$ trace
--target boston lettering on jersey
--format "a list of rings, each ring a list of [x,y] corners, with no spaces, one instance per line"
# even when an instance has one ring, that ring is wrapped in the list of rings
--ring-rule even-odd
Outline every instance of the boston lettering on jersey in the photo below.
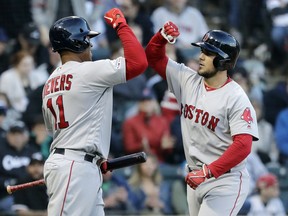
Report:
[[[69,74],[64,74],[52,78],[47,81],[44,87],[44,93],[43,97],[48,95],[48,94],[60,91],[64,91],[65,90],[67,91],[71,89],[71,84],[72,84],[71,80],[73,77],[73,75]]]
[[[209,130],[215,131],[215,129],[220,119],[216,117],[201,109],[196,108],[194,105],[189,105],[185,104],[184,106],[181,102],[181,116],[182,114],[184,118],[187,118],[191,120],[194,120],[195,123],[198,123],[204,126],[206,125]]]

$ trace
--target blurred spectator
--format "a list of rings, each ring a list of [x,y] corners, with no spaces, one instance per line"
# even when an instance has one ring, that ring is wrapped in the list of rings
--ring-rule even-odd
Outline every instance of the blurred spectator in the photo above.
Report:
[[[28,96],[28,104],[26,109],[22,117],[22,119],[25,123],[30,130],[33,123],[33,120],[35,116],[42,115],[42,92],[44,85],[44,83],[32,90]],[[49,62],[45,67],[45,73],[50,74],[59,66],[61,65],[60,56],[58,53],[52,51],[51,46],[49,49]]]
[[[148,13],[144,10],[141,4],[141,0],[120,0],[115,2],[119,3],[118,4],[119,9],[120,8],[124,15],[129,25],[135,24],[140,26],[142,32],[146,32],[143,34],[142,41],[140,41],[143,46],[146,46],[149,41],[153,35],[154,34],[153,29],[153,24]],[[118,37],[115,32],[110,29],[112,28],[108,28],[106,29],[107,33],[107,38],[110,43],[116,40]]]
[[[268,171],[266,167],[262,162],[258,155],[256,153],[252,152],[248,155],[247,160],[247,168],[250,178],[250,186],[247,198],[246,199],[238,214],[239,215],[247,215],[251,207],[251,202],[250,204],[249,198],[257,193],[257,181],[259,177],[268,173]]]
[[[269,172],[268,171],[266,167],[257,154],[253,152],[252,152],[248,155],[247,160],[247,169],[249,173],[250,179],[250,190],[248,194],[248,197],[256,192],[257,180],[260,176],[265,174]]]
[[[37,115],[39,116],[34,116],[33,120],[33,124],[30,131],[29,141],[29,145],[34,149],[42,154],[43,159],[45,160],[48,158],[50,146],[52,142],[52,136],[49,135],[47,130],[46,129],[44,119],[42,115]]]
[[[279,58],[282,58],[283,55],[287,55],[288,49],[288,1],[286,0],[266,0],[266,6],[269,13],[272,21],[271,32],[271,36],[272,42],[274,46],[280,53]]]
[[[35,68],[39,68],[39,76],[45,76],[42,79],[46,81],[47,77],[48,79],[48,74],[44,74],[46,72],[41,70],[41,65],[46,64],[48,63],[49,59],[49,55],[48,51],[47,46],[44,46],[41,42],[41,34],[38,27],[37,27],[35,23],[31,22],[30,23],[26,23],[21,29],[18,36],[16,41],[12,48],[11,53],[12,51],[11,55],[13,55],[18,52],[20,51],[24,51],[29,53],[34,58]]]
[[[9,39],[13,40],[16,39],[23,26],[27,23],[28,23],[32,21],[31,8],[31,0],[8,0],[10,1],[4,0],[0,0],[0,26],[4,28],[5,29]]]
[[[43,216],[47,216],[48,196],[46,192],[46,185],[40,185],[33,187],[26,190],[20,190],[13,194],[14,199],[14,203],[12,209],[16,214],[18,216]],[[29,164],[26,169],[28,176],[20,180],[19,183],[25,183],[41,179],[43,178],[43,173],[44,161],[42,157],[41,153],[37,154],[34,154],[31,159]]]
[[[61,18],[74,15],[82,17],[87,20],[89,24],[95,23],[98,18],[102,15],[103,5],[100,0],[94,0],[89,2],[93,4],[88,6],[88,7],[92,6],[92,8],[89,8],[89,13],[86,4],[87,0],[48,0],[50,1],[44,0],[31,0],[31,5],[32,5],[31,9],[33,20],[39,28],[43,36],[47,35],[46,38],[42,39],[43,43],[47,45],[49,40],[48,36],[49,29],[55,21]]]
[[[33,149],[30,148],[28,144],[28,132],[23,122],[16,122],[12,125],[11,125],[7,132],[6,138],[5,142],[0,144],[0,211],[10,211],[13,203],[13,197],[7,194],[6,187],[8,185],[13,185],[18,184],[20,179],[27,176],[26,169],[29,163],[33,153]]]
[[[269,174],[265,174],[258,178],[257,183],[257,187],[258,193],[254,195],[249,198],[249,201],[251,205],[249,213],[246,215],[251,216],[269,216],[271,215],[284,216],[286,215],[283,203],[279,197],[279,193],[280,195],[278,180],[276,176],[272,174],[268,173]]]
[[[252,104],[255,110],[256,114],[258,127],[259,137],[262,137],[257,142],[253,141],[252,146],[252,151],[256,153],[260,158],[263,163],[266,164],[270,162],[276,162],[278,158],[278,152],[275,141],[274,132],[272,125],[264,119],[263,113],[264,111],[263,102],[258,100],[259,99],[250,98]]]
[[[183,163],[184,160],[185,162],[185,158],[184,149],[182,136],[181,129],[180,115],[181,114],[177,115],[171,123],[170,126],[170,131],[171,135],[174,139],[175,144],[174,145],[172,151],[171,149],[171,154],[168,154],[164,155],[165,159],[164,159],[166,163],[173,164],[179,164]]]
[[[277,82],[274,87],[264,92],[263,99],[265,110],[265,114],[264,116],[267,121],[273,125],[273,127],[275,126],[275,122],[278,115],[280,111],[288,107],[288,73],[285,78]]]
[[[103,182],[102,186],[103,194],[103,198],[105,205],[105,211],[106,215],[120,215],[124,212],[132,213],[134,211],[131,202],[129,198],[130,191],[130,187],[128,184],[127,180],[123,176],[112,171],[113,172],[107,172],[107,173],[103,175]]]
[[[28,102],[28,96],[31,91],[41,85],[42,81],[37,78],[39,77],[35,74],[34,67],[34,62],[33,57],[28,53],[24,51],[18,51],[12,58],[12,67],[8,70],[3,72],[0,77],[0,91],[6,93],[11,105],[14,109],[20,113],[23,113],[26,109]]]
[[[9,67],[9,55],[10,57],[9,50],[10,50],[9,45],[9,40],[7,35],[4,29],[0,27],[0,75],[1,75],[3,71],[7,70]]]
[[[171,136],[172,136],[174,141],[174,145],[172,146],[170,151],[163,155],[164,161],[165,163],[172,164],[181,164],[184,160],[185,162],[184,150],[182,140],[180,121],[180,107],[178,103],[177,102],[175,95],[168,90],[167,90],[160,104],[162,116],[165,117],[169,125],[170,129]]]
[[[147,161],[144,163],[136,165],[129,179],[129,184],[132,190],[133,196],[131,201],[139,214],[155,215],[172,214],[171,203],[171,189],[169,185],[165,183],[159,170],[159,166],[158,161],[156,156],[149,154],[147,156]]]
[[[5,117],[2,122],[2,128],[7,131],[10,125],[15,122],[15,121],[20,120],[21,116],[18,112],[11,107],[11,104],[8,98],[6,93],[0,91],[0,100],[2,105],[6,107]]]
[[[124,149],[122,129],[122,125],[125,120],[132,115],[134,115],[137,110],[138,102],[141,97],[146,84],[146,79],[144,74],[142,74],[130,80],[125,83],[114,86],[113,91],[113,96],[114,100],[113,105],[113,110],[111,142],[111,152],[115,157],[119,157],[125,153]],[[116,40],[111,46],[111,59],[115,59],[120,56],[124,56],[123,50],[120,41]]]
[[[160,115],[160,111],[159,105],[155,99],[150,89],[145,89],[141,98],[138,104],[138,109],[139,109],[137,114],[126,119],[123,123],[123,139],[125,151],[128,154],[140,151],[143,151],[157,155],[159,161],[163,161],[163,156],[173,148],[174,141],[169,132],[169,125],[165,117]]]
[[[258,86],[254,86],[252,81],[251,80],[250,75],[250,71],[247,71],[244,66],[239,66],[235,68],[234,67],[233,71],[228,72],[231,73],[231,78],[240,85],[248,96],[251,97],[256,98],[261,101],[262,99],[263,101],[263,94],[262,89]]]
[[[275,137],[277,146],[279,150],[279,161],[281,165],[285,165],[288,169],[288,108],[287,108],[283,110],[282,110],[277,117],[275,127]]]
[[[2,126],[4,126],[4,121],[6,117],[7,107],[6,103],[0,99],[0,142],[1,144],[4,140],[6,136],[6,129]]]
[[[166,118],[169,125],[170,125],[172,121],[173,121],[176,116],[180,114],[180,106],[177,102],[177,100],[174,94],[168,90],[166,90],[165,94],[162,101],[161,100],[160,105],[162,116]]]
[[[171,203],[173,210],[173,212],[177,215],[188,215],[188,207],[186,189],[186,185],[183,176],[183,179],[176,179],[172,182],[171,187]]]
[[[243,48],[255,47],[259,45],[264,42],[265,43],[268,41],[270,28],[270,20],[267,13],[265,5],[265,0],[252,0],[254,1],[246,0],[228,0],[228,5],[227,9],[228,17],[227,24],[223,27],[228,27],[231,34],[235,36]],[[243,17],[240,20],[239,17]]]
[[[179,29],[180,34],[175,45],[178,48],[190,48],[192,49],[191,45],[191,41],[196,41],[200,40],[205,33],[209,30],[205,19],[201,12],[196,8],[192,7],[187,4],[188,0],[166,0],[164,5],[159,7],[154,10],[151,16],[152,21],[154,26],[154,32],[157,32],[167,21],[171,21],[177,25]]]

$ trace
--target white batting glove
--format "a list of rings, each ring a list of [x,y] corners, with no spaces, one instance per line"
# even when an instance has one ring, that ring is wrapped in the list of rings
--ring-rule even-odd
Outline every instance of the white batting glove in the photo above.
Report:
[[[180,33],[177,26],[173,23],[173,22],[169,21],[165,23],[160,32],[163,37],[169,42],[167,43],[173,44],[175,43],[177,38],[180,34]]]

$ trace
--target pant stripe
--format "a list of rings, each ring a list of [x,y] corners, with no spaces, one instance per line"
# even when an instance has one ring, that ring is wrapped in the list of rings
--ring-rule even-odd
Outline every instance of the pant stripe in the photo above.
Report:
[[[66,188],[65,193],[64,199],[62,205],[60,216],[62,216],[64,208],[65,203],[68,190],[71,178],[73,165],[74,165],[74,159],[71,164],[70,169],[69,176]]]
[[[242,186],[242,172],[240,172],[240,182],[238,194],[236,199],[234,203],[234,205],[229,215],[231,216],[236,206],[236,204],[240,195]]]

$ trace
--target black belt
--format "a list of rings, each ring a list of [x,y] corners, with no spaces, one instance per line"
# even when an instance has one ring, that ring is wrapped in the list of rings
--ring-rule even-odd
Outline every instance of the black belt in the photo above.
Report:
[[[95,157],[95,156],[87,154],[85,154],[84,159],[84,160],[89,162],[93,162],[93,160]],[[63,148],[55,148],[54,153],[55,155],[55,153],[65,155],[65,149]]]

